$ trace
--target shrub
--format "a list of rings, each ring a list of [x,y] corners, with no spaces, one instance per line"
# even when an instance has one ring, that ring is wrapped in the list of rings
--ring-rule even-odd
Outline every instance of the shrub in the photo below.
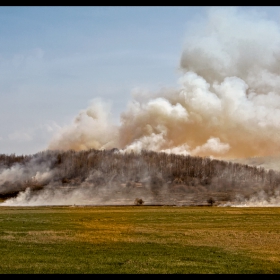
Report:
[[[136,198],[134,202],[135,205],[140,205],[144,204],[144,201],[140,198]]]
[[[211,205],[212,207],[213,205],[215,202],[215,201],[211,196],[207,201],[207,203]]]

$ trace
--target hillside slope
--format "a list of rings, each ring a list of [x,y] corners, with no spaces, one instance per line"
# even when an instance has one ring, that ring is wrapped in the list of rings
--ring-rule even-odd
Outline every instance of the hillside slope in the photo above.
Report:
[[[268,204],[277,203],[280,186],[280,173],[272,170],[265,170],[264,168],[208,158],[196,157],[146,151],[139,153],[123,153],[117,149],[107,150],[92,150],[85,151],[47,151],[28,156],[0,155],[0,194],[3,199],[8,199],[2,204],[7,205],[47,205],[96,204],[100,205],[117,204],[133,204],[136,199],[140,198],[147,204],[196,205],[200,204],[207,205],[210,200],[216,204],[237,203],[260,200],[264,201]]]

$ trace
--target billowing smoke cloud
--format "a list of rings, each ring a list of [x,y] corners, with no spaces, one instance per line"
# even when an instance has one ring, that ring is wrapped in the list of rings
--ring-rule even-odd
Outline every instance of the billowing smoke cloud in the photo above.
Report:
[[[218,158],[230,158],[271,155],[280,153],[280,44],[280,30],[278,25],[274,22],[261,17],[256,14],[244,13],[235,8],[218,8],[209,9],[207,18],[203,21],[197,21],[190,23],[184,48],[181,59],[181,68],[184,74],[178,79],[179,87],[161,90],[149,96],[140,93],[134,94],[134,100],[128,104],[127,110],[120,115],[121,124],[117,127],[112,125],[109,118],[110,111],[106,104],[99,100],[95,100],[89,108],[81,112],[73,124],[63,128],[52,140],[49,149],[69,149],[80,150],[92,148],[103,149],[116,147],[120,149],[138,151],[144,149],[202,156],[212,156]]]
[[[47,159],[47,158],[43,159],[37,154],[24,164],[15,164],[8,168],[0,165],[0,193],[5,193],[7,192],[18,191],[26,188],[23,186],[27,183],[33,184],[34,183],[42,185],[48,184],[52,179],[56,177],[54,172],[51,169],[54,159],[54,158]]]
[[[110,108],[109,104],[106,104],[99,99],[95,99],[91,106],[85,110],[82,110],[71,125],[66,127],[62,128],[60,132],[54,137],[49,146],[49,149],[53,149],[68,150],[72,149],[75,150],[86,150],[91,148],[96,149],[104,149],[114,146],[114,140],[117,136],[117,129],[110,120]]]

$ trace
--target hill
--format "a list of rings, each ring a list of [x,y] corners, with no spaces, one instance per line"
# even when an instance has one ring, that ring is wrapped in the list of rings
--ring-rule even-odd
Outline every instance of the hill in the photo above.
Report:
[[[108,150],[96,150],[92,149],[85,151],[46,151],[27,156],[0,155],[0,196],[5,200],[4,205],[60,205],[79,204],[100,205],[133,204],[136,198],[142,199],[145,204],[184,205],[207,205],[211,202],[217,205],[224,204],[255,202],[278,203],[278,195],[280,187],[280,172],[272,170],[267,170],[262,167],[251,166],[243,164],[207,158],[187,156],[147,151],[124,153],[116,149]]]

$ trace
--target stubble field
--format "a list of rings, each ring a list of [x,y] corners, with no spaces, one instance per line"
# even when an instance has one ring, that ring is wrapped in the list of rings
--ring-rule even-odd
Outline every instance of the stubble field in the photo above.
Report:
[[[0,273],[131,273],[280,273],[280,208],[191,207],[154,206],[76,207],[63,206],[65,207],[0,207]]]

